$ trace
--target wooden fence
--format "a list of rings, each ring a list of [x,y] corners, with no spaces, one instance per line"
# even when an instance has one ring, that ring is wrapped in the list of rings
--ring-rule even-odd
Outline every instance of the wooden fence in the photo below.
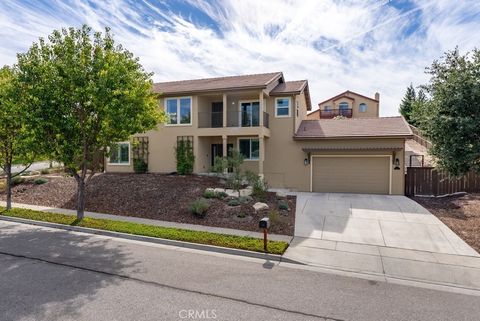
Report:
[[[405,182],[405,195],[410,196],[421,195],[438,196],[451,194],[459,192],[476,193],[480,193],[480,177],[477,173],[471,172],[464,176],[459,178],[453,177],[442,171],[440,171],[432,167],[407,167],[407,170]]]

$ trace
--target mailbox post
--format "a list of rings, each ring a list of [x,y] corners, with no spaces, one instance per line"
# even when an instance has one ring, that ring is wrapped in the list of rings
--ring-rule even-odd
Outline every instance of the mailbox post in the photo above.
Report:
[[[265,252],[269,251],[267,249],[268,238],[267,240],[268,229],[270,225],[270,221],[268,217],[263,217],[259,222],[259,228],[262,229],[263,229],[264,241],[264,252]]]

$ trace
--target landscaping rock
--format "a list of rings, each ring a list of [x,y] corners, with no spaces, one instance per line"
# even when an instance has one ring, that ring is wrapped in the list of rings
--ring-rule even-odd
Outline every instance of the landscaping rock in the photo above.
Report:
[[[269,209],[269,207],[266,203],[258,202],[254,204],[253,207],[254,208],[256,212],[263,210]]]
[[[240,203],[244,204],[253,201],[253,198],[250,196],[241,196],[237,199],[239,199]]]
[[[252,195],[253,191],[253,189],[245,188],[246,189],[241,189],[240,192],[240,196],[242,197],[244,196],[248,196]]]
[[[206,188],[205,191],[205,193],[215,193],[215,189],[213,188]]]
[[[221,188],[215,188],[214,191],[215,194],[224,193],[225,193],[225,189]]]
[[[239,197],[239,193],[236,191],[232,189],[225,189],[224,192],[228,195],[226,196],[233,197]]]
[[[281,191],[277,191],[276,194],[277,199],[282,199],[287,197],[287,194],[285,192]]]

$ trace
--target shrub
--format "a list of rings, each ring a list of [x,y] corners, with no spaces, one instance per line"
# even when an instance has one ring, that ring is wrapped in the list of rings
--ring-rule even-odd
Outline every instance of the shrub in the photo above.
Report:
[[[201,198],[191,202],[189,207],[191,212],[196,216],[201,218],[205,217],[207,211],[210,205],[206,199],[202,198]]]
[[[281,210],[289,210],[289,207],[287,202],[283,200],[279,200],[278,203],[278,208]]]
[[[39,172],[43,175],[46,175],[50,173],[49,169],[43,169]]]
[[[238,198],[239,202],[242,204],[248,203],[249,202],[253,200],[252,197],[248,196],[242,196]]]
[[[250,171],[245,172],[245,177],[249,185],[252,186],[252,195],[264,201],[265,199],[266,201],[268,186],[267,182],[263,180],[260,176]]]
[[[270,222],[271,226],[273,226],[279,223],[280,219],[280,215],[279,215],[278,211],[274,210],[271,210],[268,215]]]
[[[11,185],[14,186],[21,184],[25,182],[25,178],[24,178],[20,176],[15,176],[17,177],[13,177],[11,181]]]
[[[216,193],[215,196],[220,199],[222,199],[228,196],[228,194],[224,192],[218,192],[220,193]]]
[[[193,172],[194,161],[195,157],[194,156],[192,143],[189,139],[185,140],[177,140],[177,145],[175,149],[176,153],[177,171],[179,175],[183,175],[192,174]]]
[[[140,159],[134,159],[133,164],[134,168],[134,172],[138,174],[145,173],[148,171],[148,165],[144,160]]]
[[[206,190],[203,195],[204,198],[209,199],[214,198],[216,197],[216,193],[215,192],[210,190]]]
[[[228,203],[229,206],[236,206],[240,205],[240,201],[237,199],[236,198],[229,200]]]
[[[34,180],[34,184],[39,185],[44,184],[48,182],[48,180],[44,178],[38,178]]]

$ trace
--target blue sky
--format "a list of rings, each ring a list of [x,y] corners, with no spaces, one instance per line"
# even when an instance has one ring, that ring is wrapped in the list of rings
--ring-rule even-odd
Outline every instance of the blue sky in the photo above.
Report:
[[[129,0],[95,1],[76,0],[66,1],[16,1],[2,0],[0,4],[0,64],[15,64],[16,53],[26,51],[32,42],[51,33],[52,29],[87,24],[99,31],[106,26],[111,27],[117,41],[138,56],[147,70],[154,72],[154,81],[161,81],[277,71],[283,71],[287,80],[309,79],[313,105],[347,89],[371,96],[377,91],[381,93],[381,116],[397,115],[398,104],[408,84],[418,85],[428,80],[423,69],[445,52],[458,46],[462,53],[480,46],[480,0],[361,1],[277,0],[213,0],[209,1],[189,0],[180,1],[154,0],[133,1]]]

